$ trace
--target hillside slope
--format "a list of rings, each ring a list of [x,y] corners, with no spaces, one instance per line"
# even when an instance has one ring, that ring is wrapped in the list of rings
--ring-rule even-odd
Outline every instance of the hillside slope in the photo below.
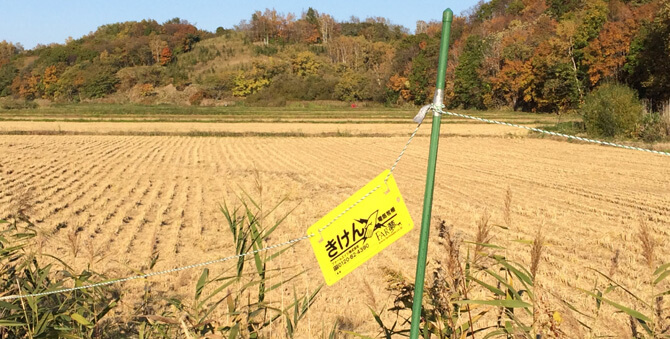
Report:
[[[233,29],[218,28],[215,33],[204,31],[178,18],[160,24],[153,20],[109,24],[84,37],[29,50],[7,42],[0,43],[0,96],[4,106],[11,106],[11,98],[25,100],[44,99],[69,102],[91,101],[225,105],[242,100],[252,105],[281,105],[292,100],[374,101],[389,104],[423,104],[431,100],[439,47],[441,23],[419,21],[414,33],[383,18],[337,22],[329,15],[310,9],[299,17],[293,14],[282,15],[273,10],[258,11]],[[467,108],[509,108],[526,111],[557,112],[577,108],[586,94],[605,83],[618,82],[632,87],[656,109],[670,97],[670,1],[666,0],[493,0],[482,3],[456,18],[453,25],[448,80],[447,98],[451,106]]]

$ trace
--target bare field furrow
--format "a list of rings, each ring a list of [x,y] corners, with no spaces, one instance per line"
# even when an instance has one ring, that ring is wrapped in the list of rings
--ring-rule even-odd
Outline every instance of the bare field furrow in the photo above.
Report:
[[[96,156],[90,156],[79,159],[70,165],[73,170],[72,174],[75,176],[59,183],[43,186],[41,194],[49,198],[43,202],[46,204],[61,204],[64,202],[71,204],[82,198],[90,192],[99,187],[101,191],[106,191],[112,188],[110,184],[105,185],[105,178],[123,169],[116,161],[124,156],[126,148],[120,146],[114,148],[113,153],[109,150],[105,150]],[[77,199],[70,198],[74,193]]]
[[[65,217],[71,224],[69,228],[60,233],[54,238],[63,243],[72,242],[73,232],[81,238],[81,244],[86,248],[97,249],[101,250],[91,250],[89,256],[94,257],[105,257],[103,253],[115,252],[119,250],[110,248],[104,240],[112,232],[117,232],[129,221],[120,209],[125,198],[123,194],[124,190],[132,190],[137,187],[137,183],[126,186],[119,183],[119,178],[123,178],[124,174],[130,166],[134,166],[134,160],[140,159],[130,157],[136,145],[135,141],[127,140],[129,142],[124,150],[105,166],[106,170],[98,172],[88,182],[90,186],[84,191],[88,198],[77,206],[77,202],[73,202],[70,215]]]
[[[7,180],[3,180],[4,189],[9,192],[16,189],[21,186],[25,187],[29,187],[39,180],[43,182],[49,182],[57,178],[57,173],[61,171],[69,165],[63,162],[56,165],[53,163],[59,163],[57,159],[47,158],[35,158],[36,165],[28,167],[23,170],[15,170],[12,165],[9,165],[7,172],[9,175]]]
[[[139,175],[142,168],[140,159],[149,155],[150,149],[141,149],[145,152],[136,152],[137,143],[133,141],[133,145],[129,145],[127,152],[116,164],[118,171],[113,171],[103,179],[102,183],[108,183],[106,187],[112,186],[110,190],[103,190],[96,195],[96,205],[88,208],[87,222],[90,226],[87,231],[93,237],[95,233],[96,242],[107,248],[114,248],[114,252],[120,250],[115,246],[111,247],[121,232],[128,228],[132,231],[136,225],[129,225],[134,220],[129,212],[138,206],[139,197],[146,190]],[[108,213],[100,214],[95,212],[107,205]],[[130,182],[119,184],[124,179]]]
[[[123,230],[119,236],[122,238],[119,248],[125,250],[126,253],[131,253],[135,254],[129,264],[141,265],[146,263],[149,257],[141,254],[146,252],[146,247],[151,247],[148,243],[153,235],[156,222],[156,216],[158,209],[158,201],[160,197],[163,183],[163,173],[160,165],[165,164],[159,161],[167,148],[165,143],[160,144],[150,143],[151,152],[145,156],[134,170],[141,177],[143,182],[140,183],[141,193],[139,199],[140,205],[136,204],[136,212],[135,221],[138,228]]]
[[[16,190],[20,194],[27,194],[26,198],[30,200],[34,207],[44,211],[52,211],[49,213],[54,213],[63,209],[63,201],[70,201],[62,198],[64,194],[76,192],[80,197],[82,193],[87,191],[80,188],[82,184],[93,185],[97,182],[86,176],[90,171],[99,166],[102,155],[97,159],[84,159],[74,156],[69,157],[57,158],[58,149],[55,153],[51,149],[46,158],[51,165],[44,165],[45,170],[39,173],[39,178],[35,175],[29,175],[24,179],[20,181],[20,186],[15,185],[6,187],[8,191]],[[71,190],[74,184],[80,185],[77,190]],[[95,173],[102,173],[105,169],[99,168]],[[38,221],[45,218],[38,216]],[[60,204],[60,206],[53,207],[56,204]],[[105,152],[108,150],[104,149],[101,151]],[[53,165],[55,163],[60,165]]]
[[[578,183],[562,184],[560,178],[552,182],[545,182],[529,177],[502,171],[487,170],[468,165],[450,165],[466,171],[470,174],[455,179],[461,181],[473,179],[472,173],[477,173],[474,178],[483,177],[480,182],[475,182],[476,185],[495,187],[500,191],[506,190],[505,184],[515,183],[514,187],[520,187],[540,193],[544,192],[545,201],[551,205],[556,205],[566,201],[567,196],[581,196],[593,202],[584,208],[590,210],[597,206],[601,206],[606,210],[622,212],[629,212],[650,213],[665,217],[670,216],[670,207],[664,204],[661,196],[654,196],[646,195],[645,199],[636,194],[630,194],[630,190],[608,191],[607,194],[598,192],[595,187],[588,189],[580,187]],[[493,183],[487,180],[492,176],[497,176],[506,180]]]

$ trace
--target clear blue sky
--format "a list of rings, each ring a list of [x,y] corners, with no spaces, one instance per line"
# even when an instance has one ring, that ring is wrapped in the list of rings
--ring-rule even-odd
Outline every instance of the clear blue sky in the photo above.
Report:
[[[478,0],[444,1],[434,1],[418,0],[410,1],[350,0],[328,1],[323,2],[295,0],[273,1],[258,1],[170,0],[155,1],[135,0],[110,0],[106,1],[80,0],[57,1],[51,0],[0,0],[0,12],[2,16],[0,23],[0,39],[23,44],[28,50],[39,43],[46,44],[54,42],[62,43],[70,36],[77,38],[96,30],[97,26],[116,22],[147,19],[154,19],[160,23],[175,17],[185,19],[203,29],[213,31],[218,27],[231,28],[245,18],[249,20],[253,11],[274,8],[281,13],[294,13],[298,15],[311,7],[322,13],[330,14],[338,21],[347,20],[353,15],[363,19],[373,16],[388,17],[393,23],[402,25],[413,31],[417,20],[441,20],[441,13],[448,6],[457,14],[475,5]]]

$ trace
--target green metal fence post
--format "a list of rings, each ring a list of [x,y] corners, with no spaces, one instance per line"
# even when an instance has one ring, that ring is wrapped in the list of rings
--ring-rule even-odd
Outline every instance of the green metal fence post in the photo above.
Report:
[[[419,335],[425,275],[425,271],[427,259],[427,252],[429,237],[435,174],[439,140],[441,117],[438,113],[433,116],[427,175],[422,218],[420,238],[417,262],[415,286],[412,313],[410,339],[417,339]],[[433,102],[438,107],[443,104],[446,71],[450,38],[450,31],[453,18],[453,13],[450,9],[446,9],[443,13],[443,21],[438,70],[437,77],[436,90]]]

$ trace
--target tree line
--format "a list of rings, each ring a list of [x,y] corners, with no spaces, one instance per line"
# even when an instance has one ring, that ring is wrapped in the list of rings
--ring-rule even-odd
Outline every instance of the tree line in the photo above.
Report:
[[[180,90],[189,86],[197,88],[196,104],[202,99],[240,98],[252,103],[280,104],[287,100],[314,100],[373,101],[390,104],[425,104],[432,99],[442,23],[435,21],[418,21],[414,33],[383,18],[336,20],[331,16],[310,8],[299,15],[280,13],[273,9],[257,11],[230,30],[219,26],[214,33],[199,29],[187,21],[176,18],[160,24],[154,20],[117,23],[102,26],[92,33],[77,39],[26,50],[19,45],[4,41],[0,45],[0,96],[27,100],[42,99],[70,102],[102,98],[114,93],[122,94],[138,88],[149,97],[156,87],[174,85]],[[618,83],[632,88],[654,108],[670,100],[670,0],[491,0],[479,4],[453,20],[452,45],[447,73],[446,102],[453,107],[484,109],[506,108],[537,112],[559,112],[579,108],[588,94],[604,84]]]

